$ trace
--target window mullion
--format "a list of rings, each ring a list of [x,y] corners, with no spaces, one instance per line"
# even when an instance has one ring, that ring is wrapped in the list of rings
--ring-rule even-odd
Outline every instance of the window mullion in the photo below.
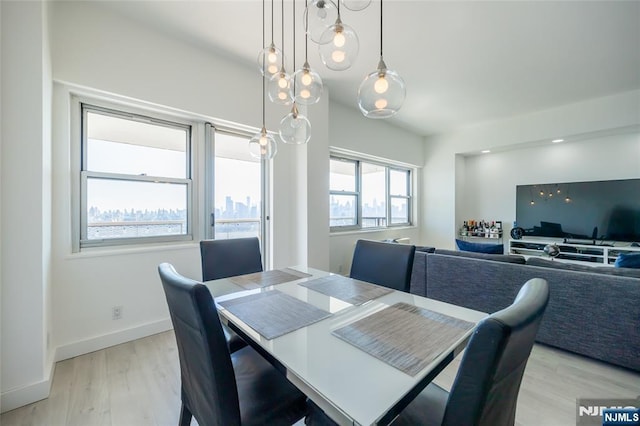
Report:
[[[391,212],[390,179],[390,168],[385,166],[385,191],[386,213],[386,225],[388,228],[392,223],[391,216]]]
[[[189,183],[192,180],[184,178],[175,178],[163,177],[140,175],[117,174],[115,173],[99,172],[83,171],[82,173],[87,177],[101,179],[105,179],[118,180],[142,182],[162,183],[185,184]]]
[[[355,177],[356,181],[355,183],[356,193],[356,205],[357,209],[356,213],[357,217],[356,222],[356,226],[361,230],[363,226],[362,219],[363,214],[362,197],[361,195],[362,191],[362,178],[361,173],[362,169],[361,166],[360,161],[355,161],[356,169]]]

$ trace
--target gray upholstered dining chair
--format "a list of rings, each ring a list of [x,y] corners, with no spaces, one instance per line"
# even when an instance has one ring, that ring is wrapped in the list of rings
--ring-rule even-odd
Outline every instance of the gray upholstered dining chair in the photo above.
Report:
[[[532,349],[538,329],[549,299],[549,287],[545,280],[537,278],[524,283],[512,305],[487,317],[478,324],[469,341],[450,392],[432,383],[411,402],[393,422],[393,426],[406,425],[437,425],[450,426],[469,425],[495,426],[514,425],[517,399],[526,364]],[[311,426],[335,424],[314,404],[309,402],[310,412],[305,421],[307,425]]]
[[[413,262],[415,251],[415,246],[404,244],[381,242],[365,240],[358,240],[354,251],[350,273],[350,277],[356,279],[376,284],[397,290],[409,292]]]
[[[278,371],[251,347],[246,347],[231,354],[228,349],[217,312],[210,291],[202,284],[184,277],[177,273],[171,264],[163,263],[158,268],[175,332],[180,364],[182,405],[179,426],[189,425],[193,416],[200,425],[215,426],[254,425],[291,425],[305,416],[305,395],[300,392]]]
[[[260,247],[258,238],[252,237],[250,238],[210,240],[204,240],[200,241],[201,260],[202,270],[202,280],[207,281],[258,272],[263,270]],[[246,346],[246,342],[235,333],[223,325],[223,329],[230,351],[233,352]]]
[[[206,281],[259,272],[263,271],[262,261],[259,241],[257,237],[251,237],[249,238],[226,239],[214,240],[204,240],[200,241],[202,272],[203,281]]]

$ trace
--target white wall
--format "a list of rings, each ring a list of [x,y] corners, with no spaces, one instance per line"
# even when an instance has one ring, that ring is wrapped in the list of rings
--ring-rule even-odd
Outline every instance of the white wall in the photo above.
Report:
[[[339,104],[332,104],[329,114],[330,126],[330,146],[367,154],[381,158],[416,166],[422,166],[424,155],[424,141],[422,137],[404,129],[391,125],[386,120],[374,120],[365,118],[357,109],[356,98],[354,93],[353,109]]]
[[[330,143],[331,147],[343,149],[413,166],[420,167],[424,156],[424,143],[423,138],[412,133],[391,125],[384,121],[367,119],[357,111],[338,104],[332,104],[329,114],[330,128]],[[411,239],[411,244],[421,244],[420,221],[421,214],[419,204],[415,203],[415,210],[416,226],[377,231],[369,231],[338,233],[330,234],[330,271],[348,275],[356,240],[361,239],[381,240],[406,237]],[[416,182],[418,187],[414,189],[416,194],[420,194],[421,172],[418,168]],[[328,175],[325,175],[326,187],[328,193]],[[328,211],[328,205],[324,208]]]
[[[522,116],[461,128],[454,132],[427,138],[423,176],[423,204],[422,239],[424,244],[453,249],[456,230],[463,220],[473,218],[502,219],[489,213],[472,212],[473,208],[464,200],[467,195],[466,185],[477,180],[490,179],[501,179],[514,185],[513,174],[514,169],[527,171],[530,181],[535,182],[551,179],[545,175],[545,163],[549,160],[538,153],[538,148],[534,148],[514,166],[505,167],[506,163],[498,164],[490,170],[473,172],[464,169],[466,162],[458,154],[478,153],[482,149],[490,149],[495,152],[541,145],[557,138],[563,138],[568,141],[577,140],[576,147],[585,142],[591,149],[601,145],[596,141],[590,146],[588,140],[603,138],[602,144],[609,141],[602,135],[632,131],[636,133],[640,122],[640,90],[624,93],[559,107]],[[576,156],[565,161],[563,175],[583,180],[597,179],[606,172],[597,168],[581,169],[580,164],[581,158],[596,158],[600,153],[577,149],[572,152]],[[628,164],[619,171],[620,175],[631,173],[638,158],[628,157],[614,145],[606,158],[610,159],[609,166],[617,170],[614,160]],[[488,192],[481,202],[501,206],[496,214],[508,211],[506,193],[498,191]],[[561,150],[571,150],[574,144],[568,143],[564,146],[555,147]],[[559,175],[555,168],[551,175]],[[507,215],[503,222],[514,216]],[[533,159],[541,161],[534,164]]]
[[[2,275],[2,411],[13,408],[24,398],[35,400],[45,397],[49,391],[51,366],[47,344],[49,328],[50,267],[51,203],[51,73],[49,61],[46,20],[47,14],[46,5],[38,2],[2,2],[2,110],[2,177],[1,181]]]
[[[515,185],[554,183],[620,179],[640,178],[640,133],[635,132],[564,143],[554,144],[549,143],[540,147],[520,149],[465,158],[466,177],[461,195],[463,202],[456,211],[463,217],[480,219],[501,220],[509,226],[515,219],[516,194]]]
[[[69,89],[116,95],[195,114],[259,127],[261,114],[259,98],[260,82],[252,64],[234,63],[216,54],[163,35],[88,2],[56,2],[51,5],[51,33],[53,78],[64,84],[56,84],[54,99],[54,176],[53,247],[55,255],[53,266],[55,289],[53,296],[54,340],[60,359],[132,338],[141,333],[149,333],[169,327],[167,310],[156,272],[157,263],[171,261],[181,273],[194,278],[200,277],[199,254],[197,243],[165,247],[86,251],[80,254],[71,252],[71,166],[72,158],[69,123]],[[271,218],[273,231],[273,267],[302,264],[324,269],[329,269],[328,199],[329,93],[325,93],[322,102],[307,109],[312,125],[312,140],[307,146],[289,146],[281,143],[272,168],[273,205]],[[375,138],[381,135],[411,149],[414,155],[394,159],[405,161],[422,155],[419,147],[414,146],[420,139],[382,123],[376,123],[363,147],[380,145]],[[288,109],[267,104],[267,127],[274,129]],[[361,127],[372,122],[359,118],[343,124],[344,134],[363,135]],[[111,306],[123,305],[123,320],[111,320]],[[392,152],[381,150],[378,155]]]
[[[261,125],[260,80],[252,65],[231,62],[210,51],[203,50],[160,34],[90,2],[54,2],[51,10],[53,72],[55,80],[86,88],[95,93],[108,93],[199,115],[257,127]],[[53,212],[54,228],[53,242],[54,250],[54,342],[58,349],[58,360],[97,348],[170,327],[165,301],[157,276],[156,266],[163,261],[172,262],[183,275],[198,279],[201,275],[198,242],[177,246],[86,251],[81,253],[71,253],[71,150],[69,128],[69,95],[65,86],[57,85],[55,96],[54,196],[57,201]],[[289,175],[290,162],[300,148],[280,144],[279,153],[273,164],[274,205],[279,206],[272,216],[274,254],[273,263],[278,266],[291,264],[305,247],[300,247],[289,229],[290,221],[298,221],[299,212],[292,209],[297,205]],[[267,127],[274,130],[287,108],[267,105]],[[326,126],[321,107],[310,112],[314,125],[321,129]],[[123,319],[116,321],[111,320],[112,306],[123,306]],[[327,145],[318,131],[314,136],[314,143]]]
[[[252,64],[234,63],[211,52],[181,42],[148,29],[89,2],[55,2],[52,6],[52,53],[54,78],[59,81],[194,113],[258,127],[261,115],[259,98],[260,82]],[[55,96],[54,195],[57,201],[54,211],[54,302],[54,335],[59,358],[84,352],[89,348],[131,337],[134,330],[158,330],[168,326],[168,316],[155,269],[160,261],[170,261],[185,275],[196,278],[200,276],[198,245],[151,249],[136,249],[71,254],[70,190],[71,148],[69,142],[68,94],[58,85]],[[273,267],[279,267],[301,263],[324,269],[330,268],[328,222],[328,144],[367,151],[379,156],[406,162],[422,157],[420,138],[381,122],[374,123],[342,107],[329,118],[329,93],[325,93],[321,102],[307,109],[312,125],[312,138],[307,146],[291,146],[280,143],[272,171],[273,205]],[[267,126],[274,130],[288,109],[267,104]],[[123,320],[111,321],[111,306],[123,305]],[[330,130],[329,121],[335,119],[338,130]],[[396,148],[387,148],[390,140]]]

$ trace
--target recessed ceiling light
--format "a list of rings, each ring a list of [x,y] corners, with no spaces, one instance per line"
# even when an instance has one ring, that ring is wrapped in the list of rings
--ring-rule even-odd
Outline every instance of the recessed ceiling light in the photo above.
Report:
[[[553,142],[551,143],[559,143],[564,142],[564,139],[556,139],[551,141]]]
[[[492,152],[489,150],[482,150],[481,153],[486,154]]]

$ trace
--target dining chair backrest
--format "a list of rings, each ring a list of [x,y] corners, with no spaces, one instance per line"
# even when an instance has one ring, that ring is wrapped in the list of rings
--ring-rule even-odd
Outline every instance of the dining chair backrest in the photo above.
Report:
[[[363,240],[358,240],[354,251],[351,268],[350,277],[356,279],[376,284],[405,292],[409,292],[415,249],[415,245],[382,242]]]
[[[474,332],[466,349],[447,401],[442,425],[513,425],[515,421],[516,406],[519,390],[525,367],[533,346],[537,332],[549,299],[549,287],[545,280],[537,278],[524,283],[512,305],[491,315],[480,322]]]
[[[202,284],[179,275],[169,263],[163,263],[158,268],[165,294],[176,338],[180,363],[182,390],[182,401],[201,425],[240,425],[240,412],[238,394],[233,366],[221,325],[210,291]]]
[[[261,255],[259,239],[256,237],[245,238],[212,240],[201,240],[200,244],[203,281],[206,281],[259,272],[263,271],[262,259]]]

